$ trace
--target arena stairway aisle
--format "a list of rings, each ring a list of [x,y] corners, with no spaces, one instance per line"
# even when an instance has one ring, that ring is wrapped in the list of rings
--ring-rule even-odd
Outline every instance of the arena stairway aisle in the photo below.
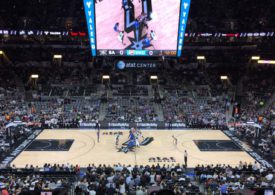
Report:
[[[105,117],[107,113],[106,114],[107,106],[108,106],[107,103],[103,102],[101,102],[99,112],[99,119],[100,121],[104,120]]]
[[[164,121],[164,116],[162,106],[161,108],[160,104],[154,103],[154,109],[156,114],[157,114],[159,121]]]
[[[150,84],[147,89],[148,89],[148,97],[152,99],[153,99],[153,95],[154,97],[152,87]]]
[[[225,113],[226,118],[226,122],[230,122],[228,121],[232,118],[233,106],[234,105],[230,105],[229,109],[227,110],[226,111],[226,115]]]

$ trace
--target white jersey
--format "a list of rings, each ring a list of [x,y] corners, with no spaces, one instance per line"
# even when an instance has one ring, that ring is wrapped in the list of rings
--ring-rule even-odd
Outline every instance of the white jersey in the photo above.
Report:
[[[117,134],[116,137],[116,141],[119,140],[119,136],[121,135]]]
[[[135,142],[136,146],[140,146],[140,144],[137,136],[135,139]]]
[[[137,138],[143,138],[143,136],[141,132],[141,130],[136,130],[136,134]]]
[[[120,42],[122,42],[124,37],[124,33],[123,32],[119,32],[119,34],[118,38]]]
[[[154,31],[153,30],[150,34],[150,35],[152,39],[153,40],[157,40],[157,36],[156,36]]]

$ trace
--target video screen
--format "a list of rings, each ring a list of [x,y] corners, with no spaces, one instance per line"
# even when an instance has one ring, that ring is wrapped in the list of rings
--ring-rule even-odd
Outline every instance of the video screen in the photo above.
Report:
[[[102,56],[106,55],[121,56],[176,56],[177,52],[179,27],[179,23],[181,0],[96,0],[95,5],[96,42],[97,55]]]

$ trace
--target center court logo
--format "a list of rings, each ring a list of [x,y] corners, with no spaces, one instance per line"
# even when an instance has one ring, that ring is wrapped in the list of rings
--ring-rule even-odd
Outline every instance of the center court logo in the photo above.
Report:
[[[126,66],[124,61],[118,61],[117,66],[117,68],[121,70],[125,69],[125,65]]]

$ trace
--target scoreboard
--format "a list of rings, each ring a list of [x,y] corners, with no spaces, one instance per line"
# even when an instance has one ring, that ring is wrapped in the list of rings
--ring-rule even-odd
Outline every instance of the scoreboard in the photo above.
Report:
[[[92,57],[93,56],[179,56],[181,55],[184,43],[185,32],[187,23],[191,0],[107,0],[84,0],[84,5]]]

